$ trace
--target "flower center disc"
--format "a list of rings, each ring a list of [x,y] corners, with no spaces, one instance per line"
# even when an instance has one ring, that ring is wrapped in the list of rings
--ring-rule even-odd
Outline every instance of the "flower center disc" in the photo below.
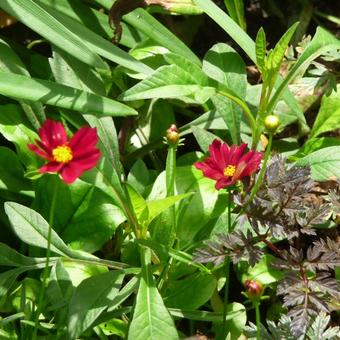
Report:
[[[71,148],[67,146],[58,146],[58,147],[52,150],[52,154],[55,161],[61,163],[66,163],[70,162],[73,158],[73,156]]]
[[[224,176],[229,177],[233,176],[236,170],[236,166],[232,165],[228,165],[224,170]]]

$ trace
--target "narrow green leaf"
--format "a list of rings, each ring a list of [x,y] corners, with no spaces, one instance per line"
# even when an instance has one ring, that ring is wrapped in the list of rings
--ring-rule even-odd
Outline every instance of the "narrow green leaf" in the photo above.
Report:
[[[137,295],[135,308],[132,321],[129,329],[128,340],[142,339],[145,340],[157,340],[162,339],[175,340],[179,339],[174,323],[168,311],[165,306],[161,296],[156,287],[151,273],[148,266],[144,262],[143,266],[142,275]]]
[[[0,39],[0,70],[6,72],[14,73],[24,75],[29,77],[30,75],[25,66],[20,59],[13,50],[4,40]],[[25,112],[28,119],[34,128],[38,129],[43,122],[44,122],[46,118],[42,104],[38,102],[22,101],[20,103],[22,107]]]
[[[94,114],[105,116],[105,115],[118,116],[135,115],[138,113],[135,110],[125,105],[107,98],[66,86],[55,83],[50,81],[32,78],[25,76],[2,72],[0,72],[0,94],[10,97],[19,98],[27,100],[38,101],[51,105],[78,111],[87,112]]]
[[[284,34],[271,52],[266,62],[266,68],[271,71],[276,75],[276,73],[280,67],[281,64],[285,53],[289,43],[299,23],[298,22],[294,24],[284,33]]]
[[[68,327],[68,334],[71,339],[75,339],[79,336],[94,323],[97,318],[108,308],[108,302],[112,300],[117,294],[124,278],[124,272],[120,271],[109,271],[109,272],[93,276],[81,282],[79,286],[75,290],[74,294],[69,304]]]
[[[116,63],[134,71],[147,75],[151,74],[153,70],[149,67],[141,62],[135,59],[130,55],[101,36],[95,33],[89,29],[84,25],[76,21],[51,7],[41,4],[43,8],[65,26],[71,28],[74,35],[75,34],[78,36],[87,47],[87,48],[101,56]],[[71,54],[76,58],[78,56]],[[102,61],[103,65],[105,63]]]
[[[25,243],[42,248],[47,248],[48,223],[44,220],[42,216],[33,210],[15,202],[5,202],[5,211],[12,227],[17,236]],[[59,255],[66,256],[73,253],[72,252],[58,235],[52,229],[51,238],[51,250]]]
[[[332,147],[327,147],[314,152],[302,158],[295,163],[298,166],[311,166],[312,172],[312,178],[317,181],[324,181],[338,179],[340,178],[340,150],[339,146],[330,146]]]
[[[29,27],[36,31],[49,41],[86,63],[94,67],[103,68],[107,68],[106,66],[97,54],[96,54],[76,35],[68,28],[62,24],[54,17],[34,1],[18,0],[2,0],[0,3],[0,7],[8,13],[15,17]]]
[[[248,36],[246,32],[235,23],[226,13],[210,0],[192,0],[209,16],[222,28],[227,32],[230,36],[243,50],[249,57],[253,62],[256,62],[255,45],[254,41]]]
[[[258,32],[256,38],[255,47],[256,45],[256,63],[258,67],[262,74],[264,72],[266,55],[266,37],[265,32],[262,27],[261,27]]]

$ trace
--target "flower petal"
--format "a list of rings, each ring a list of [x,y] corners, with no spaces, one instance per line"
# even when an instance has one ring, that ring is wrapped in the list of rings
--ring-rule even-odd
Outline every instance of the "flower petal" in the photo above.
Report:
[[[39,156],[47,160],[51,161],[52,159],[50,155],[46,152],[37,146],[38,145],[33,144],[28,144],[28,148]]]
[[[64,165],[63,163],[53,162],[55,161],[51,162],[50,162],[41,167],[39,170],[42,173],[56,173],[61,171]]]
[[[240,160],[247,146],[248,145],[244,143],[239,146],[236,147],[233,151],[234,152],[230,152],[231,156],[228,165],[236,165]]]
[[[45,148],[51,152],[54,148],[58,146],[63,145],[67,142],[67,135],[62,123],[47,119],[39,130],[38,132],[41,140],[41,142],[45,147]]]
[[[81,168],[83,170],[88,170],[94,167],[97,163],[101,155],[100,151],[98,149],[94,148],[91,152],[83,155],[82,157],[74,158],[71,163],[72,163],[72,166]]]
[[[83,127],[77,131],[70,140],[69,145],[75,155],[78,152],[83,152],[83,151],[94,147],[98,141],[97,128]]]
[[[77,166],[71,163],[65,165],[61,172],[61,176],[65,183],[69,184],[73,183],[76,179],[80,177],[85,170]]]
[[[219,140],[215,139],[209,147],[210,158],[215,161],[216,164],[219,169],[223,172],[223,171],[227,164],[227,160],[229,157],[229,148],[227,144],[223,143]]]

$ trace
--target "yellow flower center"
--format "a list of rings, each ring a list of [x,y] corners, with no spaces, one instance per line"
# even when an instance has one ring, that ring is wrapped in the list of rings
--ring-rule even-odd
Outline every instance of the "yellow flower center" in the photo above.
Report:
[[[224,176],[229,177],[233,176],[236,170],[236,166],[232,165],[228,165],[224,170]]]
[[[56,148],[52,150],[52,154],[55,161],[61,163],[66,163],[70,162],[73,158],[73,154],[71,148],[67,146],[63,145],[65,146],[59,146]]]

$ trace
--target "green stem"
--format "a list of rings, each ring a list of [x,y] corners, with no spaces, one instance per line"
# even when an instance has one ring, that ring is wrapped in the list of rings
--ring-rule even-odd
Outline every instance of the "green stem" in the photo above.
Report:
[[[252,201],[258,191],[259,188],[262,183],[264,175],[266,170],[266,166],[270,156],[272,144],[273,134],[271,133],[270,132],[268,144],[265,152],[261,169],[259,175],[255,184],[252,189],[250,196],[247,202],[244,207],[243,211]]]
[[[223,315],[223,336],[225,336],[226,332],[226,320],[227,308],[229,297],[229,285],[230,277],[229,279],[230,273],[230,259],[228,256],[225,261],[225,275],[226,279],[224,293]],[[231,191],[232,190],[228,189],[228,211],[227,209],[228,215],[228,220],[227,233],[229,233],[231,229]]]
[[[253,135],[256,130],[256,121],[251,111],[246,103],[241,99],[233,95],[223,91],[219,90],[218,89],[217,93],[228,98],[234,102],[242,108],[250,123]]]
[[[257,340],[261,340],[261,327],[260,310],[260,304],[259,300],[257,300],[253,302],[253,304],[255,308],[256,321],[257,331]]]
[[[32,339],[33,340],[37,339],[37,334],[39,323],[39,316],[42,310],[43,301],[45,296],[46,285],[49,272],[49,265],[51,253],[51,240],[52,226],[54,222],[54,215],[57,195],[58,189],[58,179],[55,179],[54,189],[50,209],[49,219],[49,223],[47,239],[47,243],[46,258],[45,267],[43,272],[42,285],[39,296],[38,301],[35,319],[35,323],[34,328]]]

